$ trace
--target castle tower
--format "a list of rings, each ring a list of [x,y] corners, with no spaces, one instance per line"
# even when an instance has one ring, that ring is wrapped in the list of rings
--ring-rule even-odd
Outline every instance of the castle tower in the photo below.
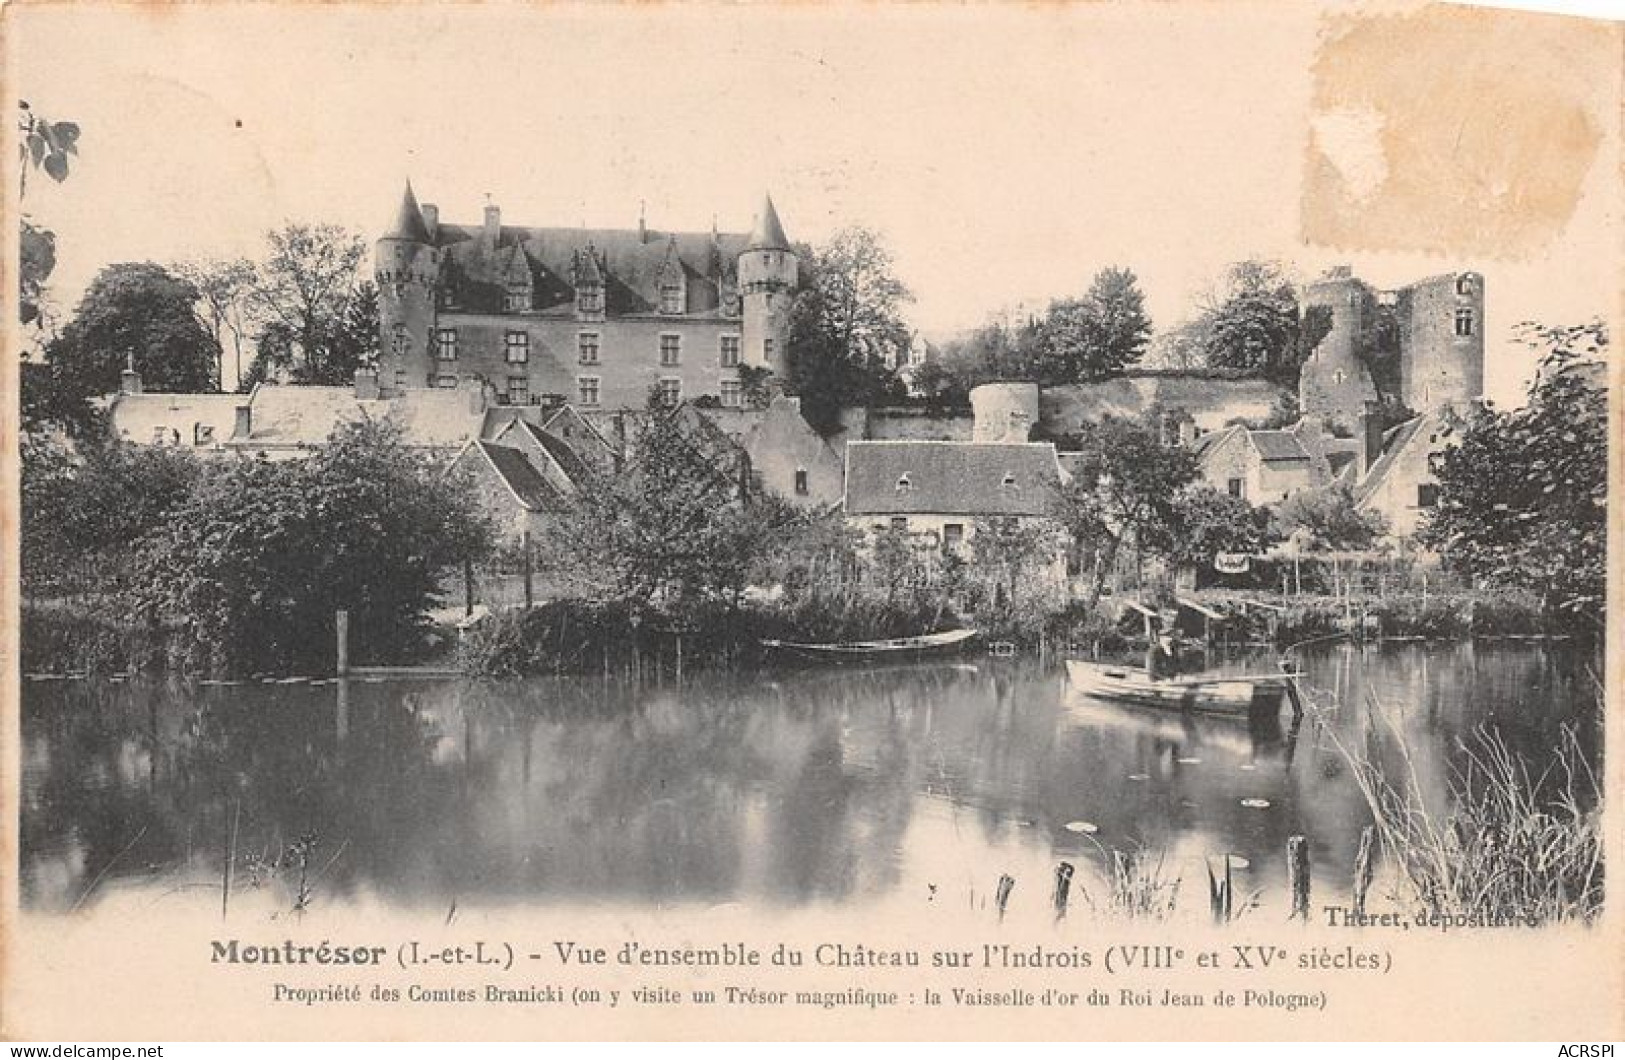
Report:
[[[1335,429],[1352,432],[1368,401],[1377,400],[1377,390],[1367,367],[1359,355],[1358,346],[1369,315],[1375,312],[1375,297],[1363,282],[1354,277],[1350,268],[1341,265],[1307,286],[1304,295],[1304,326],[1312,327],[1329,313],[1329,329],[1302,366],[1299,385],[1299,399],[1302,415],[1320,417]]]
[[[789,369],[788,345],[791,303],[798,276],[798,258],[791,248],[771,198],[767,195],[746,247],[738,257],[738,286],[742,304],[742,363],[771,369],[781,380],[787,378]]]
[[[379,293],[380,336],[379,385],[383,394],[394,394],[404,387],[429,386],[434,369],[434,353],[432,346],[435,324],[438,259],[424,215],[408,182],[393,224],[375,244],[375,272]]]
[[[1484,357],[1484,283],[1481,274],[1466,271],[1426,279],[1400,290],[1397,308],[1400,348],[1401,400],[1417,413],[1454,408],[1460,411],[1483,397]]]

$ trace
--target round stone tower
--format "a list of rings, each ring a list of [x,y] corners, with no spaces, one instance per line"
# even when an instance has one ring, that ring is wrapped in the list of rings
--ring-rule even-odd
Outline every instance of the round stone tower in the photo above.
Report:
[[[1032,429],[1038,424],[1040,405],[1040,389],[1037,383],[1008,382],[983,384],[972,389],[969,394],[974,417],[973,442],[1020,443],[1029,441]]]
[[[406,386],[421,387],[429,384],[434,364],[431,339],[434,334],[438,261],[432,238],[409,181],[392,226],[375,244],[375,274],[379,292],[380,344],[378,382],[383,393],[394,393]]]
[[[1405,404],[1419,413],[1453,407],[1460,410],[1483,398],[1484,356],[1484,280],[1479,273],[1462,271],[1421,281],[1399,291],[1401,397]]]
[[[790,308],[798,276],[798,258],[791,248],[770,196],[764,202],[747,245],[738,258],[737,272],[742,314],[742,363],[769,368],[782,380],[788,377],[788,355]]]

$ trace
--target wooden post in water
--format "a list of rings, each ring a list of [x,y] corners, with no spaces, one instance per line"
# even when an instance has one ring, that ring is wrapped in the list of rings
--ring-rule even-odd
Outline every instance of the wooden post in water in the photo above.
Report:
[[[1002,874],[997,885],[995,897],[996,907],[1001,920],[1006,911],[1009,898],[1015,884],[1014,878],[1007,874]]]
[[[534,603],[533,582],[533,568],[530,533],[527,529],[522,535],[524,602],[527,610],[533,607]]]
[[[1311,887],[1311,863],[1306,836],[1290,836],[1287,842],[1288,881],[1291,894],[1291,911],[1289,919],[1300,918],[1307,922],[1309,918]]]
[[[1053,901],[1056,918],[1064,917],[1067,912],[1071,882],[1074,874],[1074,867],[1070,862],[1062,861],[1057,865]]]
[[[349,616],[347,610],[339,609],[335,613],[336,649],[336,675],[341,678],[347,675],[349,667],[348,638],[349,628]]]
[[[1356,915],[1364,915],[1367,894],[1374,875],[1374,856],[1375,830],[1374,826],[1366,826],[1361,833],[1355,862],[1352,895],[1352,904]]]

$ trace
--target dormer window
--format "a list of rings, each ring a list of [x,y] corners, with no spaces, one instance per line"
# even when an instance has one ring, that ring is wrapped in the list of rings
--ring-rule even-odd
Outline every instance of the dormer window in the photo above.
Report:
[[[520,312],[531,308],[531,294],[529,289],[514,287],[506,290],[504,298],[504,310],[510,312]]]
[[[1474,333],[1474,314],[1472,309],[1464,307],[1456,310],[1455,317],[1455,336],[1460,337],[1471,337]]]
[[[1016,489],[1018,485],[1016,475],[1012,472],[1007,471],[1004,475],[1001,481],[1001,488],[1008,490]]]
[[[1473,278],[1468,275],[1459,276],[1456,282],[1456,293],[1460,296],[1471,296],[1474,292],[1474,285]]]
[[[913,486],[907,473],[903,473],[897,480],[896,485],[896,491],[899,493],[908,493],[913,487]]]
[[[604,297],[602,285],[590,284],[579,288],[577,292],[577,306],[578,312],[584,315],[601,315],[604,311]]]
[[[660,286],[660,313],[667,315],[681,315],[684,311],[684,292],[683,285],[679,282],[665,281]]]

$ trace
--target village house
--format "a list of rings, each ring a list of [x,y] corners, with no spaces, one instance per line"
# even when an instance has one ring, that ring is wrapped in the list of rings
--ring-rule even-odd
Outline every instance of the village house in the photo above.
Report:
[[[1056,548],[1046,550],[1040,562],[1046,576],[1064,584],[1065,559],[1053,510],[1063,479],[1054,446],[1044,442],[852,441],[846,447],[844,514],[847,525],[868,535],[890,532],[904,533],[923,554],[971,559],[977,533],[993,523],[1036,526],[1056,535]]]

